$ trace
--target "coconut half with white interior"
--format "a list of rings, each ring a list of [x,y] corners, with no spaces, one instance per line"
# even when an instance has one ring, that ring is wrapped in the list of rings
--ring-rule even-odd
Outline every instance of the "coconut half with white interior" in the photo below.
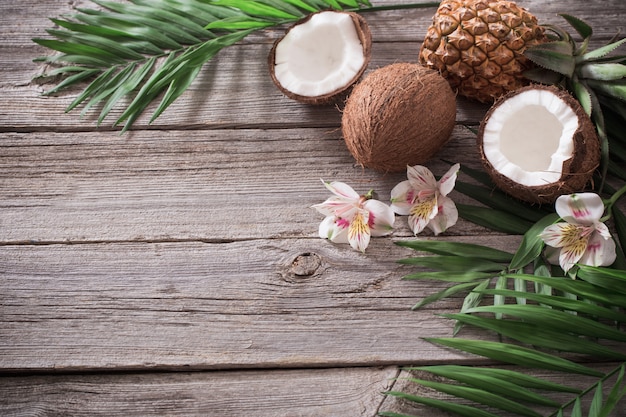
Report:
[[[506,95],[496,102],[488,112],[481,124],[478,135],[478,144],[485,169],[499,188],[517,198],[532,203],[553,203],[559,195],[581,192],[587,186],[600,162],[600,142],[593,123],[578,101],[567,92],[552,86],[531,85]]]
[[[365,19],[353,12],[324,11],[312,14],[297,22],[287,30],[286,34],[274,43],[268,58],[271,78],[276,85],[287,97],[309,104],[326,104],[334,102],[346,96],[350,89],[359,79],[367,67],[371,56],[371,33]]]

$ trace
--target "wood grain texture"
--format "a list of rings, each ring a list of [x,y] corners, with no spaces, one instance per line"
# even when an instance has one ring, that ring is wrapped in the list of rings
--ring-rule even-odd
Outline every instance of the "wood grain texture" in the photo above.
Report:
[[[404,364],[449,361],[460,358],[457,354],[431,345],[420,338],[449,335],[452,323],[433,314],[457,308],[458,300],[451,299],[427,309],[411,312],[410,307],[423,297],[442,288],[442,283],[400,280],[415,269],[395,263],[401,257],[412,256],[415,252],[395,246],[390,238],[373,241],[365,256],[346,247],[336,247],[318,239],[290,239],[250,240],[228,243],[134,243],[31,245],[0,246],[0,257],[2,313],[0,319],[0,371],[58,371],[166,369],[213,369]],[[520,238],[507,236],[496,240],[484,237],[471,239],[501,247],[512,245]]]
[[[338,131],[331,129],[288,129],[254,130],[136,132],[124,137],[114,133],[79,133],[70,135],[46,133],[20,134],[0,134],[0,178],[3,216],[0,220],[0,242],[11,243],[44,242],[196,239],[213,241],[251,238],[317,236],[318,225],[322,218],[311,206],[331,196],[319,179],[345,181],[363,193],[373,188],[382,200],[389,200],[389,193],[394,185],[406,178],[405,174],[382,175],[356,166]],[[442,175],[450,166],[441,159],[459,162],[465,166],[479,168],[474,135],[466,128],[458,127],[446,148],[429,165],[437,175]],[[484,229],[462,222],[449,234],[468,234],[485,233]],[[406,217],[398,217],[396,235],[408,235]]]
[[[381,393],[390,387],[397,372],[395,367],[380,368],[354,368],[310,370],[227,372],[100,375],[41,377],[42,376],[0,378],[0,412],[5,417],[35,416],[136,417],[164,416],[199,417],[234,417],[248,415],[260,417],[281,417],[296,416],[305,417],[336,416],[375,417],[384,398]]]
[[[30,39],[45,36],[53,18],[94,4],[87,0],[55,1],[26,0],[22,2],[0,2],[0,312],[0,416],[246,416],[275,417],[308,416],[375,416],[379,410],[434,415],[380,394],[387,389],[414,389],[405,381],[393,381],[403,365],[485,362],[425,342],[422,337],[450,336],[452,323],[435,314],[459,311],[460,296],[445,300],[417,312],[409,309],[424,296],[444,288],[439,282],[401,280],[414,269],[395,262],[414,253],[393,243],[414,238],[400,215],[392,236],[373,240],[365,255],[318,238],[320,216],[310,207],[330,196],[319,179],[345,181],[362,193],[374,188],[385,202],[392,187],[405,178],[404,174],[381,174],[355,165],[340,136],[341,108],[311,107],[288,100],[272,84],[265,65],[269,48],[286,28],[260,31],[222,52],[205,67],[190,89],[150,126],[151,109],[137,121],[134,131],[122,136],[111,125],[119,109],[97,129],[94,113],[64,112],[77,90],[47,97],[41,94],[54,85],[48,80],[33,80],[47,69],[33,59],[48,52]],[[396,61],[416,61],[421,41],[434,12],[432,8],[366,14],[374,36],[371,70]],[[596,45],[608,41],[617,31],[625,32],[626,1],[610,0],[599,4],[583,0],[518,0],[544,23],[564,24],[557,13],[566,12],[592,23]],[[480,168],[473,134],[465,125],[476,127],[488,107],[458,99],[457,124],[450,142],[428,165],[437,176],[447,171],[450,160],[472,168]],[[479,243],[513,252],[521,240],[462,221],[438,238],[427,232],[419,238]],[[377,0],[374,5],[407,3],[411,0]],[[455,202],[472,202],[454,191]],[[468,329],[468,336],[491,337]]]

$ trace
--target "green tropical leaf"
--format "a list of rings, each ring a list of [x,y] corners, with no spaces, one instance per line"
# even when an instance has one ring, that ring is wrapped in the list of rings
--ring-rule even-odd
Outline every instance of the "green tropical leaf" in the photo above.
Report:
[[[439,281],[463,283],[470,282],[475,282],[479,280],[491,279],[494,275],[493,273],[489,273],[476,271],[470,271],[454,272],[454,273],[443,271],[435,271],[433,272],[430,271],[426,272],[419,272],[406,275],[402,278],[405,280],[435,280]]]
[[[623,385],[624,376],[626,364],[622,364],[619,369],[618,376],[607,398],[598,414],[599,417],[607,417],[613,410],[622,397],[626,394],[626,385]]]
[[[599,381],[596,388],[591,404],[590,404],[588,416],[591,417],[598,417],[602,409],[603,401],[603,388],[602,381]]]
[[[585,111],[588,116],[592,116],[592,107],[593,109],[591,94],[589,90],[585,84],[581,82],[576,81],[572,81],[572,88],[575,96]]]
[[[611,207],[611,213],[614,220],[616,230],[617,234],[617,239],[621,247],[622,253],[626,253],[626,215],[616,206]]]
[[[586,265],[579,265],[577,277],[585,281],[597,286],[617,293],[626,294],[626,271],[614,270],[606,268],[595,267]]]
[[[517,317],[525,322],[537,325],[547,329],[554,329],[568,332],[574,334],[582,335],[596,338],[626,342],[626,333],[609,326],[587,318],[554,309],[547,309],[541,306],[529,305],[518,305],[509,304],[497,306],[487,306],[473,307],[464,312],[471,313],[499,313],[506,315]]]
[[[65,111],[70,111],[80,105],[84,105],[82,115],[99,104],[103,106],[98,119],[98,125],[123,98],[128,98],[128,104],[113,125],[124,124],[122,132],[127,131],[155,99],[162,98],[150,120],[150,124],[165,111],[192,84],[202,67],[222,49],[238,42],[256,30],[296,21],[308,13],[324,10],[330,7],[340,10],[349,7],[355,10],[373,7],[365,0],[324,1],[320,0],[220,0],[132,0],[125,2],[92,0],[101,9],[77,8],[77,13],[51,20],[61,29],[48,29],[49,39],[32,39],[36,43],[58,53],[35,60],[68,67],[85,67],[82,71],[72,69],[57,72],[64,78],[48,92],[49,95],[88,80],[92,80]]]
[[[593,32],[592,27],[582,20],[574,16],[567,14],[558,14],[562,17],[572,26],[583,39],[592,37]]]
[[[543,44],[539,46],[534,46],[527,49],[524,53],[525,56],[539,66],[558,73],[570,78],[573,76],[576,66],[576,62],[571,52],[570,53],[561,51],[569,46],[570,52],[572,47],[568,43],[557,41]],[[548,46],[550,45],[555,45],[552,47]]]
[[[516,402],[490,392],[486,390],[477,388],[443,383],[414,378],[409,378],[409,380],[429,388],[451,395],[469,400],[474,402],[505,411],[515,413],[521,416],[532,417],[542,417],[540,414],[528,407]]]
[[[473,407],[469,406],[426,397],[419,396],[396,391],[387,391],[385,394],[413,402],[426,405],[459,415],[465,417],[498,417],[498,416],[489,412]]]
[[[525,233],[521,243],[512,260],[510,266],[512,270],[520,269],[527,265],[539,256],[544,246],[543,241],[540,236],[541,232],[548,226],[554,223],[559,217],[557,214],[551,214],[544,217],[530,228]]]
[[[558,351],[575,353],[616,360],[626,360],[626,355],[592,341],[567,333],[566,328],[560,329],[551,329],[537,323],[540,318],[533,322],[526,322],[489,318],[468,314],[442,314],[442,316],[456,321],[496,332],[501,335],[532,346]],[[478,308],[467,311],[470,313],[480,311],[497,312],[500,310],[486,308],[484,309]],[[499,313],[504,314],[506,310]]]
[[[424,371],[473,386],[482,387],[488,386],[492,392],[497,392],[502,395],[531,403],[548,406],[559,406],[556,401],[538,394],[534,390],[574,393],[579,394],[581,390],[515,371],[505,369],[455,365],[433,365],[435,366],[413,367],[406,369]]]
[[[596,80],[609,81],[619,80],[626,77],[626,66],[618,63],[588,63],[582,65],[579,70],[582,77]]]
[[[424,298],[419,302],[412,307],[413,310],[416,310],[440,300],[446,298],[448,298],[461,292],[470,290],[476,288],[477,284],[473,281],[472,282],[462,283],[450,286],[436,293],[434,293]]]
[[[490,285],[491,279],[487,279],[478,283],[472,292],[471,292],[465,297],[459,313],[465,313],[478,306],[481,302],[483,298],[481,291],[485,289]],[[460,321],[457,321],[453,329],[453,335],[456,335],[462,328],[464,323]]]
[[[586,53],[580,57],[579,56],[579,61],[588,61],[602,58],[604,57],[618,48],[626,42],[626,38],[620,40],[605,46]]]
[[[574,312],[578,314],[610,320],[622,323],[626,323],[626,314],[614,309],[604,307],[591,303],[556,295],[550,295],[527,292],[521,294],[516,291],[505,289],[497,289],[486,289],[481,292],[486,295],[498,295],[504,297],[519,297],[523,295],[527,300],[535,302],[543,306],[547,306],[566,311]],[[499,305],[505,304],[501,302]]]
[[[399,263],[410,265],[422,266],[427,268],[438,269],[444,272],[468,272],[472,271],[485,272],[499,272],[504,269],[504,265],[502,264],[483,259],[477,257],[471,258],[460,256],[450,256],[441,255],[437,256],[427,256],[407,258],[399,261]]]
[[[543,216],[542,212],[508,196],[502,192],[492,189],[458,181],[455,184],[455,190],[464,194],[483,204],[494,209],[510,213],[533,223],[540,220]]]
[[[533,223],[524,220],[515,215],[505,212],[488,208],[461,204],[457,203],[456,205],[459,215],[463,218],[474,223],[488,228],[494,230],[510,234],[524,234]]]
[[[438,344],[506,363],[527,367],[573,373],[597,377],[601,377],[605,374],[590,368],[557,356],[537,351],[532,349],[505,343],[476,340],[452,338],[426,338],[425,340]]]
[[[430,240],[412,240],[410,241],[398,241],[394,242],[396,245],[409,248],[418,251],[429,252],[434,254],[478,258],[495,262],[509,262],[513,259],[513,254],[498,249],[494,249],[486,246],[459,242],[453,242]]]

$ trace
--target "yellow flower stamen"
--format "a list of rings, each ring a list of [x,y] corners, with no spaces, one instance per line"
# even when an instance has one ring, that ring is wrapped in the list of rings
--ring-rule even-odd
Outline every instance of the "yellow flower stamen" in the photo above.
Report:
[[[422,219],[430,219],[434,208],[437,204],[437,200],[438,199],[434,198],[423,200],[418,202],[413,205],[410,210],[410,215]]]
[[[348,240],[352,242],[353,241],[362,242],[364,236],[370,236],[370,229],[362,213],[358,212],[352,220],[349,227],[348,236]],[[360,248],[361,244],[360,243],[356,245],[362,250],[365,250]]]

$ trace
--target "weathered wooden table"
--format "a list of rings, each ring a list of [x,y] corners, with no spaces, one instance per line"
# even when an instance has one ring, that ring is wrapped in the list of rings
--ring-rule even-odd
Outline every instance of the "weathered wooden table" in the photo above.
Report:
[[[4,416],[139,416],[162,415],[201,416],[373,416],[380,411],[416,412],[410,406],[380,393],[407,383],[395,381],[404,365],[467,362],[467,357],[427,343],[421,337],[450,335],[452,323],[434,314],[458,309],[460,299],[447,300],[417,312],[409,308],[438,284],[400,280],[410,269],[395,262],[411,253],[393,242],[413,237],[401,217],[391,238],[373,239],[365,255],[321,239],[316,234],[322,217],[310,207],[329,196],[319,179],[345,181],[361,192],[374,188],[383,201],[405,174],[384,175],[356,166],[341,138],[340,113],[335,107],[309,107],[284,98],[271,82],[265,61],[272,43],[282,31],[262,31],[225,50],[209,63],[191,88],[150,126],[144,116],[125,136],[105,124],[97,130],[93,114],[63,113],[73,94],[45,97],[40,94],[51,86],[32,81],[43,69],[33,58],[48,52],[30,41],[53,25],[48,19],[89,4],[85,1],[26,0],[0,3],[0,345],[0,414]],[[434,8],[367,14],[375,42],[370,70],[393,62],[414,61]],[[619,30],[626,32],[626,3],[622,0],[597,1],[575,0],[561,1],[519,0],[544,23],[563,23],[556,13],[566,12],[592,23],[598,43],[609,39]],[[443,158],[479,169],[473,134],[464,125],[476,126],[487,108],[460,100],[453,140],[427,165],[437,176],[448,170]],[[438,239],[479,243],[513,251],[521,237],[502,235],[462,220]]]

